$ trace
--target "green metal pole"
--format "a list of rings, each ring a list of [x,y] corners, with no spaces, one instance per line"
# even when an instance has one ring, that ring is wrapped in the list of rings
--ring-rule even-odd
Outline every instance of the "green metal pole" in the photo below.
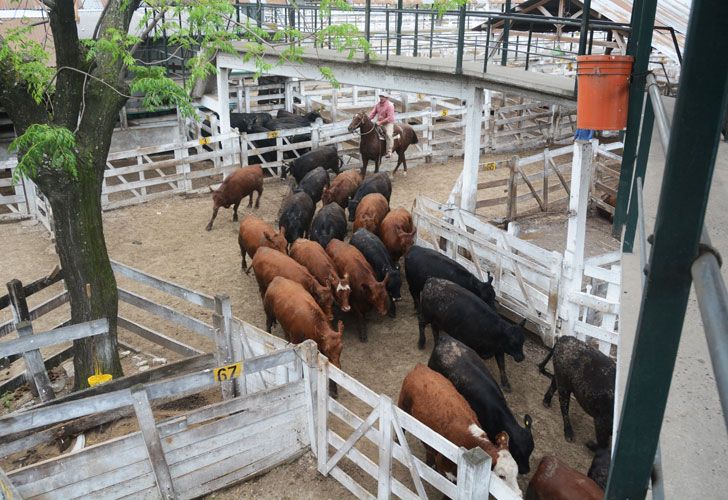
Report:
[[[459,10],[458,35],[457,43],[456,64],[456,74],[461,76],[462,72],[463,59],[464,45],[465,27],[466,15],[466,6],[464,3]]]
[[[657,0],[634,0],[631,27],[631,31],[627,47],[627,53],[635,58],[629,92],[628,117],[618,189],[617,201],[615,209],[612,231],[613,236],[617,238],[621,237],[622,228],[625,223],[629,189],[632,183],[634,164],[639,136],[639,128],[642,112],[645,84],[645,75],[648,68]]]
[[[366,0],[365,7],[365,37],[368,42],[370,42],[371,34],[371,28],[370,24],[371,20],[371,0]],[[367,52],[365,55],[365,61],[369,62],[369,55]]]
[[[402,11],[403,7],[403,0],[398,0],[397,4],[396,27],[396,55],[401,55],[402,31],[402,19],[403,15]]]
[[[686,48],[670,136],[649,264],[649,272],[644,290],[620,424],[605,499],[636,499],[645,497],[660,432],[691,285],[691,266],[697,257],[719,141],[719,133],[728,96],[728,58],[715,55],[728,53],[728,13],[722,0],[693,0],[688,28]]]
[[[591,0],[584,0],[583,3],[582,16],[582,20],[580,30],[580,35],[579,44],[578,55],[585,55],[586,53],[589,20],[590,16],[590,8]]]
[[[637,193],[636,178],[642,178],[644,183],[647,162],[648,162],[654,123],[654,111],[649,96],[645,96],[645,107],[639,141],[636,166],[634,176],[632,183],[630,199],[628,207],[626,226],[623,242],[622,252],[632,253],[634,246],[634,240],[638,217],[640,216],[637,207]]]
[[[507,66],[508,50],[508,43],[510,28],[511,19],[505,19],[503,26],[502,48],[501,59],[501,66]],[[505,0],[505,10],[506,14],[510,13],[511,7],[511,0]]]

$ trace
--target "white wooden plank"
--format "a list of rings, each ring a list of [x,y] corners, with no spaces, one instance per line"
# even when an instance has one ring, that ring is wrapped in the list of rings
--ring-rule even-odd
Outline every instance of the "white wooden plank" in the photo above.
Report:
[[[373,408],[375,406],[379,403],[379,396],[354,378],[344,372],[329,364],[328,372],[331,379],[343,388]]]
[[[157,303],[133,292],[131,292],[119,287],[118,291],[119,299],[127,303],[151,313],[162,318],[176,323],[181,326],[210,339],[214,339],[214,333],[211,326],[197,319],[177,311],[169,307]]]
[[[328,473],[343,457],[372,426],[380,416],[379,404],[367,417],[349,436],[343,444],[339,447],[331,458],[329,458],[325,466],[325,471],[324,475],[327,475]]]
[[[317,411],[316,431],[317,463],[317,468],[320,473],[326,475],[329,471],[325,468],[328,461],[328,448],[327,439],[329,404],[328,390],[330,368],[334,368],[330,364],[323,356],[317,356],[317,375],[316,379]]]
[[[370,500],[376,499],[377,498],[351,478],[348,474],[338,467],[336,467],[331,471],[330,475],[351,492],[356,497],[359,499]]]
[[[215,308],[215,302],[213,297],[193,290],[169,281],[144,272],[117,261],[111,260],[112,269],[115,273],[132,279],[143,284],[165,292],[169,294],[183,299],[194,304],[211,309]]]
[[[620,306],[619,302],[609,300],[583,292],[572,291],[568,295],[567,300],[576,304],[604,313],[619,314]]]
[[[370,459],[356,448],[352,448],[347,452],[346,457],[368,474],[375,479],[378,477],[378,466]],[[392,478],[392,493],[398,497],[407,500],[415,500],[420,498],[395,478]],[[328,442],[335,448],[341,448],[345,440],[333,431],[329,431],[328,436]]]
[[[163,499],[168,500],[173,500],[179,498],[172,483],[172,479],[159,436],[149,400],[145,389],[139,385],[131,391],[134,408],[144,441],[150,463],[154,472],[157,486]]]
[[[58,328],[52,331],[38,333],[12,340],[0,342],[0,358],[48,347],[61,343],[79,339],[108,333],[108,322],[105,318],[84,323]]]
[[[143,338],[184,356],[195,356],[204,352],[194,348],[172,338],[157,332],[121,316],[118,316],[118,326],[138,335]]]
[[[585,323],[581,321],[577,321],[574,326],[574,332],[578,334],[585,335],[611,344],[618,345],[619,339],[618,335],[613,332],[609,332],[601,328]]]
[[[378,500],[388,500],[391,492],[392,458],[392,424],[391,420],[392,404],[391,400],[387,395],[380,395],[379,414],[379,431],[380,435],[379,452],[378,491],[377,496]]]

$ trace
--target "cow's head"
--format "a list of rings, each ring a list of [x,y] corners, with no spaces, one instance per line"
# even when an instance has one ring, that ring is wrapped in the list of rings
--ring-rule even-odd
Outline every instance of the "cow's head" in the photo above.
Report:
[[[523,345],[526,338],[526,331],[524,327],[527,319],[523,319],[521,323],[511,326],[506,330],[506,334],[504,350],[507,354],[511,355],[516,362],[520,362],[524,360]]]
[[[373,281],[371,285],[365,282],[361,284],[368,301],[382,317],[387,314],[389,310],[389,296],[387,292],[387,285],[389,282],[389,275],[386,275],[383,281],[379,282]]]
[[[324,186],[321,198],[323,205],[326,205],[332,202],[332,194],[329,186]]]
[[[402,299],[401,294],[401,274],[399,265],[395,265],[387,274],[388,280],[387,286],[387,290],[390,296],[394,302],[400,301]]]
[[[517,483],[518,466],[509,450],[509,435],[505,432],[501,432],[496,437],[495,444],[497,448],[497,460],[493,469],[493,473],[503,480],[519,497],[523,495]]]
[[[338,330],[337,331],[331,330],[325,334],[324,333],[323,340],[322,351],[329,359],[332,364],[338,368],[341,368],[340,361],[340,355],[343,349],[343,323],[340,319],[337,326]]]
[[[530,472],[529,458],[534,448],[534,442],[532,432],[532,419],[527,413],[524,417],[524,428],[513,428],[514,434],[510,442],[509,448],[512,456],[518,465],[518,474],[526,474]]]
[[[285,229],[281,226],[278,233],[272,233],[267,230],[263,233],[267,243],[266,246],[272,248],[281,252],[285,254],[286,252],[288,242],[285,237]]]
[[[478,294],[483,301],[491,307],[495,312],[496,304],[496,294],[494,288],[491,283],[493,278],[488,274],[489,277],[488,282],[482,282],[477,279],[476,287],[478,291]]]
[[[397,237],[403,253],[406,253],[413,244],[416,236],[417,229],[415,228],[410,232],[409,232],[401,228],[397,230]]]
[[[348,207],[349,215],[348,220],[352,223],[355,219],[355,215],[359,202],[359,200],[351,199],[348,202]]]
[[[321,285],[314,280],[313,285],[312,295],[316,301],[321,307],[326,316],[329,321],[333,319],[333,315],[332,310],[334,298],[329,287]]]
[[[351,293],[351,288],[348,274],[344,274],[343,278],[338,278],[337,276],[331,275],[327,280],[334,296],[335,301],[343,312],[348,312],[350,308],[349,298]]]

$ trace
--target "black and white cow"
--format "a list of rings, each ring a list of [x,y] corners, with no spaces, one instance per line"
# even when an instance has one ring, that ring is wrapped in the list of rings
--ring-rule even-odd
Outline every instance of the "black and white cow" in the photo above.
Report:
[[[495,291],[492,285],[493,278],[488,273],[489,279],[486,283],[480,281],[461,265],[448,257],[434,250],[418,246],[412,246],[405,257],[405,272],[410,291],[417,310],[420,300],[420,294],[428,278],[441,278],[457,284],[479,297],[495,311]]]
[[[489,306],[478,297],[459,285],[440,278],[429,278],[425,284],[420,297],[420,306],[418,311],[419,325],[419,348],[423,349],[425,345],[425,327],[431,323],[436,343],[441,329],[474,350],[482,358],[486,359],[494,356],[498,364],[503,390],[507,392],[511,390],[505,371],[505,354],[509,354],[517,363],[524,360],[523,346],[526,336],[524,328],[525,320],[520,325],[513,325],[504,320]]]
[[[352,236],[349,243],[354,246],[362,253],[373,269],[377,280],[382,281],[385,276],[389,275],[389,280],[386,288],[391,300],[389,313],[390,317],[395,317],[396,313],[395,302],[401,300],[401,275],[399,267],[392,262],[390,255],[383,243],[376,235],[364,228],[361,228]]]
[[[569,417],[569,409],[570,397],[573,391],[577,401],[587,414],[594,419],[597,443],[590,442],[586,445],[592,449],[601,448],[609,448],[613,422],[614,390],[616,375],[616,362],[579,339],[569,336],[563,336],[558,338],[552,350],[539,365],[540,372],[551,378],[551,384],[543,399],[544,406],[549,407],[554,394],[558,389],[561,413],[563,418],[565,439],[572,443],[574,439],[574,433]],[[553,356],[554,375],[545,371],[545,366]]]
[[[496,442],[496,436],[503,431],[510,436],[509,449],[518,466],[519,474],[526,474],[530,472],[529,458],[534,448],[534,443],[531,426],[532,422],[530,415],[524,415],[524,427],[520,426],[509,408],[502,391],[476,352],[461,342],[445,334],[440,334],[429,360],[428,366],[448,378],[467,401],[476,414],[481,425],[492,442]]]

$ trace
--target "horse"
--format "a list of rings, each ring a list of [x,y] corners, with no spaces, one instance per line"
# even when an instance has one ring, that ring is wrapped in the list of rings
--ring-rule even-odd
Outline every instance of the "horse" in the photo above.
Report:
[[[386,152],[386,144],[385,139],[379,139],[379,132],[375,129],[380,127],[375,125],[369,118],[366,112],[360,112],[355,115],[348,127],[349,132],[360,129],[360,151],[362,163],[361,173],[364,178],[369,160],[375,161],[375,173],[379,171],[379,167],[382,159]],[[412,127],[407,124],[401,123],[395,123],[393,134],[393,151],[397,153],[398,159],[397,164],[393,172],[394,175],[401,164],[404,168],[405,176],[407,172],[405,152],[409,145],[418,143],[418,139],[416,134]]]

